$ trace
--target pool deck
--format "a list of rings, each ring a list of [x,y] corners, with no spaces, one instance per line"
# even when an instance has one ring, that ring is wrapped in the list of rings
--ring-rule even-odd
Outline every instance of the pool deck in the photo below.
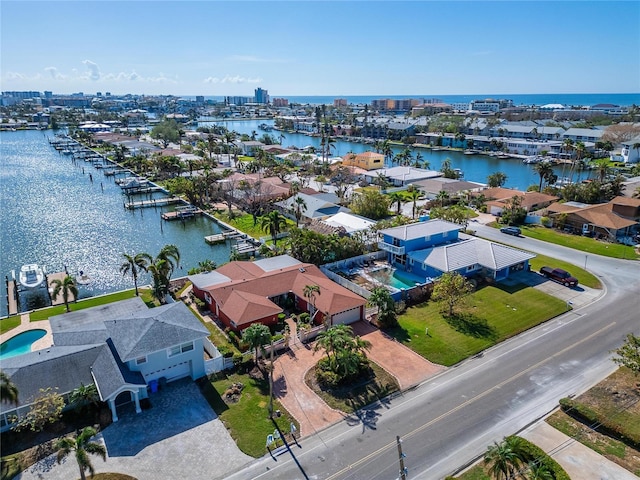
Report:
[[[23,313],[21,316],[21,323],[16,327],[0,335],[0,344],[12,338],[21,333],[31,330],[39,329],[47,331],[46,335],[32,344],[32,351],[40,350],[49,347],[53,345],[53,338],[49,320],[45,320],[34,322],[30,322],[30,313]]]

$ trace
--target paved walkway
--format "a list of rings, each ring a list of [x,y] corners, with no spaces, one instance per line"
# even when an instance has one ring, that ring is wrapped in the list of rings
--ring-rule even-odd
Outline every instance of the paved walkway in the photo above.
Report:
[[[370,342],[372,347],[367,353],[368,357],[396,378],[402,391],[424,381],[445,369],[445,367],[430,362],[401,343],[395,341],[376,328],[366,322],[360,321],[351,325],[355,334]]]
[[[92,455],[91,460],[96,472],[115,472],[129,474],[140,480],[173,479],[190,480],[223,478],[253,459],[240,451],[222,423],[191,380],[185,379],[168,385],[165,391],[151,396],[152,408],[136,415],[133,411],[122,414],[120,420],[107,428],[95,438],[106,446],[108,453],[106,462]],[[53,454],[15,477],[22,480],[44,479],[49,480],[65,480],[78,478],[78,466],[72,453],[62,464],[58,465]]]
[[[552,427],[544,421],[540,421],[525,430],[520,435],[538,446],[553,457],[565,470],[572,479],[589,480],[637,480],[637,476],[580,443],[574,440]]]

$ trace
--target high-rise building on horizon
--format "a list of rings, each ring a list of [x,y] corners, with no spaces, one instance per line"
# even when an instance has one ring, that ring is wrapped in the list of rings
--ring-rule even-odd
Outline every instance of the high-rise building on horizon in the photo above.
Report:
[[[262,104],[268,104],[269,102],[269,98],[268,91],[259,87],[255,89],[255,103]]]

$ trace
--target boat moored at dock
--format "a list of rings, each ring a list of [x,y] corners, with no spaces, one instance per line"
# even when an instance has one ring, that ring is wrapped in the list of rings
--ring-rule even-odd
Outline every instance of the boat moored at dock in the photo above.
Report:
[[[18,281],[20,287],[28,289],[32,289],[37,288],[43,285],[45,281],[45,273],[44,269],[37,264],[26,264],[21,267],[19,273]]]

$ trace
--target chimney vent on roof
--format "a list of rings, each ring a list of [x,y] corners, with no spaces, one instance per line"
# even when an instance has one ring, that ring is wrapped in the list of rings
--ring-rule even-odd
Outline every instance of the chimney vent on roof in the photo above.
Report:
[[[305,269],[302,267],[301,268],[300,266],[299,271],[303,273],[305,272]]]

